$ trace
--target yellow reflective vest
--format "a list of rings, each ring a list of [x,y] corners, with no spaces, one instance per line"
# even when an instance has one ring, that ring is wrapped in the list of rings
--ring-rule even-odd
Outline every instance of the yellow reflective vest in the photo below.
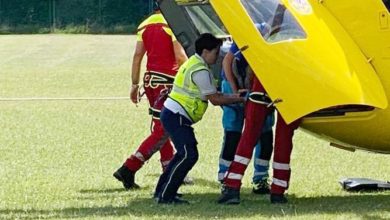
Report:
[[[177,102],[182,106],[194,123],[198,122],[203,116],[208,106],[208,101],[201,100],[201,95],[200,91],[192,79],[193,73],[202,70],[210,71],[209,67],[198,57],[195,55],[193,55],[180,67],[174,81],[173,88],[169,96],[169,97]]]

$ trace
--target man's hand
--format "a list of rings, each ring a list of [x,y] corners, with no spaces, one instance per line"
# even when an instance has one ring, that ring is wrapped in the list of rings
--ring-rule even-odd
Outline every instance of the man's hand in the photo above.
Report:
[[[247,98],[249,95],[249,90],[247,89],[240,89],[236,92],[239,94],[239,97],[243,97]]]
[[[135,84],[131,86],[130,91],[130,98],[133,103],[137,104],[139,101],[139,85],[137,84]]]
[[[139,92],[140,72],[140,68],[143,57],[145,55],[146,51],[146,50],[142,41],[137,41],[136,46],[135,53],[134,51],[132,66],[131,79],[132,85],[130,89],[130,98],[133,103],[137,104],[139,101]]]

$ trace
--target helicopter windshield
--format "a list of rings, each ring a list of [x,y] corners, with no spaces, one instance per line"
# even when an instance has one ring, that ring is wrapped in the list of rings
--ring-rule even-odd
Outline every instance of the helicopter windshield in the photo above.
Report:
[[[383,0],[383,2],[389,11],[390,13],[390,0]]]
[[[306,39],[307,35],[288,9],[278,0],[241,0],[241,2],[244,7],[254,23],[257,24],[262,36],[266,41],[271,43],[288,40],[297,39]]]
[[[219,37],[223,37],[228,36],[224,27],[224,26],[214,11],[210,4],[205,4],[201,5],[190,5],[184,6],[185,9],[192,22],[200,34],[207,33],[211,33],[216,36]]]

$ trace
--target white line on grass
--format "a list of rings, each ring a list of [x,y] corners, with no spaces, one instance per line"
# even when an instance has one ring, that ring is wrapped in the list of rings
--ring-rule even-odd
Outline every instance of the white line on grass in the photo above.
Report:
[[[130,100],[130,98],[128,97],[26,97],[14,98],[16,97],[8,98],[4,98],[0,97],[0,101],[65,101],[84,100]]]

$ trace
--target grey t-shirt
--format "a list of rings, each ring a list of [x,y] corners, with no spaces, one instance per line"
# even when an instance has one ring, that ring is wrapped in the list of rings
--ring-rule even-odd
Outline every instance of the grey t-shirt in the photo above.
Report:
[[[204,96],[214,94],[218,91],[217,90],[213,83],[213,77],[211,73],[209,71],[205,70],[201,70],[194,73],[193,72],[192,79],[195,84],[196,84],[199,89],[202,96],[201,97],[202,100],[207,101],[206,97]]]

